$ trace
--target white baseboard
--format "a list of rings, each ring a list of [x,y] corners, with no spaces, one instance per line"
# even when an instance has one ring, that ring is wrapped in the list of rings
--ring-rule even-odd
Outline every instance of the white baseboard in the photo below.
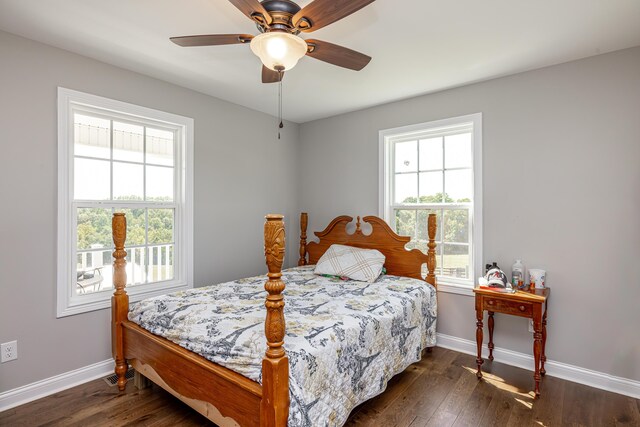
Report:
[[[556,377],[574,382],[640,399],[640,381],[631,380],[588,369],[546,359],[545,363],[546,375]],[[534,361],[532,355],[495,347],[493,353],[495,361],[533,371]],[[477,342],[444,334],[437,333],[437,346],[472,355],[477,355]],[[485,359],[488,355],[488,346],[483,344],[483,355]]]
[[[107,375],[113,373],[115,365],[114,359],[110,359],[87,366],[17,388],[0,393],[0,412],[67,389]]]
[[[113,372],[114,366],[113,358],[81,368],[4,392],[0,394],[0,412],[93,380],[107,375]],[[548,375],[640,399],[640,381],[631,380],[555,361],[547,360],[545,367]],[[533,371],[533,356],[497,347],[494,350],[494,359],[499,362]],[[437,333],[437,346],[476,356],[476,342],[444,334]],[[488,353],[488,348],[485,343],[482,350],[485,357]]]

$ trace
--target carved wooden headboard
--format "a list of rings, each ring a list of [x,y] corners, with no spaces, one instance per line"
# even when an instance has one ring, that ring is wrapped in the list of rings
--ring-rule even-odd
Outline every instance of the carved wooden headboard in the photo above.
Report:
[[[300,257],[298,265],[316,264],[319,259],[332,244],[340,244],[369,249],[377,249],[386,256],[385,267],[388,274],[415,278],[424,280],[437,287],[435,275],[436,261],[435,253],[436,215],[430,214],[428,220],[429,247],[427,255],[418,249],[406,250],[405,245],[412,239],[407,236],[400,236],[393,231],[384,220],[375,216],[366,216],[362,220],[372,226],[371,234],[364,234],[361,228],[360,217],[357,217],[356,230],[352,235],[347,232],[347,225],[353,221],[352,217],[344,215],[336,217],[323,231],[313,233],[319,238],[318,242],[307,242],[306,230],[308,222],[308,213],[301,213],[301,220]],[[425,279],[422,275],[422,265],[427,264],[428,273]]]

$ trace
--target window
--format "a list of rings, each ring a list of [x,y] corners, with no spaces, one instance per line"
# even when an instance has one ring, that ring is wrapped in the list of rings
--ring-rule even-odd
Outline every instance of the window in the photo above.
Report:
[[[481,162],[481,113],[472,115],[380,131],[381,166],[380,199],[380,214],[398,234],[411,236],[413,240],[407,247],[427,251],[427,215],[434,212],[437,217],[437,275],[440,290],[468,294],[477,276],[482,275]]]
[[[125,212],[127,220],[127,290],[132,301],[174,290],[192,287],[192,258],[193,120],[188,118],[70,90],[58,88],[58,292],[57,313],[59,317],[108,307],[113,290],[111,265],[113,248],[111,220],[113,212]]]

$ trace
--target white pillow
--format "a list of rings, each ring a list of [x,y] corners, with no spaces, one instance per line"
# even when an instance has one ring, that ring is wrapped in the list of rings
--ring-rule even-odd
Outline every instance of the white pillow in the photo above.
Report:
[[[370,283],[375,281],[381,273],[385,261],[385,257],[380,251],[373,249],[364,249],[336,244],[332,244],[318,261],[314,271],[315,274],[324,274],[341,276],[345,276],[353,280],[368,282]]]

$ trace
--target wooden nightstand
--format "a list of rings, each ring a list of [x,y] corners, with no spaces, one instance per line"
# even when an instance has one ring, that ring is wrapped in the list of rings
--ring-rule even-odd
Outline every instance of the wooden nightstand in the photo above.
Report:
[[[530,291],[518,291],[514,294],[497,292],[489,290],[474,288],[477,324],[476,334],[477,346],[477,378],[482,379],[481,365],[483,364],[482,353],[483,331],[483,311],[488,310],[489,347],[489,360],[493,360],[493,353],[494,345],[493,341],[494,319],[494,313],[504,313],[533,319],[534,331],[533,336],[534,340],[533,351],[535,367],[534,374],[536,398],[540,395],[540,380],[545,374],[544,364],[546,360],[545,352],[546,336],[547,303],[551,288],[537,289]]]

